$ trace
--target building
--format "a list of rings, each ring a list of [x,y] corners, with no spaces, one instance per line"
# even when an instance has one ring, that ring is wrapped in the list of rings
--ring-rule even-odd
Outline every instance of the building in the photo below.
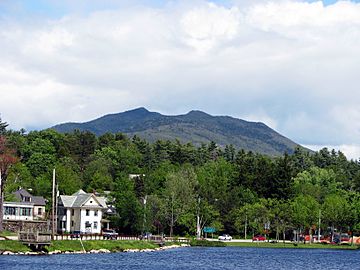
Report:
[[[100,233],[102,226],[102,220],[103,212],[107,211],[107,206],[104,197],[97,196],[92,193],[87,193],[80,189],[79,191],[70,196],[64,195],[59,196],[58,201],[58,224],[57,224],[59,232],[70,232],[79,231],[82,233]]]
[[[29,221],[44,220],[46,216],[45,208],[46,204],[46,200],[40,196],[32,196],[26,189],[20,189],[13,193],[16,200],[12,202],[4,201],[4,220],[13,221]]]

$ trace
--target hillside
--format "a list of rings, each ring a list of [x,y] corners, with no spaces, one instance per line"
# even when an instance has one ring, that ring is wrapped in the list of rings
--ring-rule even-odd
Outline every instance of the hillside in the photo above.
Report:
[[[52,128],[62,133],[71,132],[76,129],[81,130],[87,130],[99,135],[109,132],[114,133],[121,132],[130,136],[136,135],[149,141],[153,142],[159,139],[164,140],[172,140],[179,139],[182,143],[191,142],[196,145],[213,141],[222,146],[232,144],[237,148],[269,155],[281,155],[285,152],[291,153],[297,144],[262,123],[245,121],[227,116],[212,116],[200,111],[191,111],[185,115],[169,116],[154,112],[150,112],[144,108],[140,108],[116,114],[110,114],[88,122],[82,123],[66,123],[57,125]]]

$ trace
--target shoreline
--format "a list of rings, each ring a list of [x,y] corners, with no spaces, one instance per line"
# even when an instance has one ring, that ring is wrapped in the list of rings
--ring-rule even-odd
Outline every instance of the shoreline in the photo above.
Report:
[[[81,250],[75,250],[71,251],[67,250],[56,250],[45,252],[47,251],[18,251],[0,250],[0,256],[3,255],[9,255],[32,256],[45,256],[49,255],[72,254],[95,254],[118,253],[129,253],[148,252],[152,252],[163,251],[171,249],[189,247],[191,246],[187,244],[182,244],[178,245],[174,244],[173,245],[151,248],[132,248],[120,250],[111,250],[103,248],[99,249],[92,249],[87,251]]]

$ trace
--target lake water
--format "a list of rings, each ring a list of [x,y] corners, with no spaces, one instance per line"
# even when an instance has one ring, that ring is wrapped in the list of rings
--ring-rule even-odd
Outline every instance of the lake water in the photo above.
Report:
[[[123,253],[101,254],[71,254],[44,256],[0,256],[0,270],[54,269],[59,270],[72,270],[76,269],[89,270],[108,270],[121,269],[125,270],[138,269],[164,270],[169,269],[194,269],[198,270],[207,269],[227,269],[231,270],[238,269],[287,269],[360,269],[359,251],[333,250],[301,249],[267,249],[245,248],[228,247],[226,248],[185,248],[163,251],[147,253]]]

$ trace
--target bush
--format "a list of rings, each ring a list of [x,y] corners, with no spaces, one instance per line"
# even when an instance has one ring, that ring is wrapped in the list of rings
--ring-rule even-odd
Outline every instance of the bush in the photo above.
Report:
[[[199,240],[192,240],[190,243],[191,246],[195,246],[208,247],[225,247],[226,245],[225,243],[216,241]]]

